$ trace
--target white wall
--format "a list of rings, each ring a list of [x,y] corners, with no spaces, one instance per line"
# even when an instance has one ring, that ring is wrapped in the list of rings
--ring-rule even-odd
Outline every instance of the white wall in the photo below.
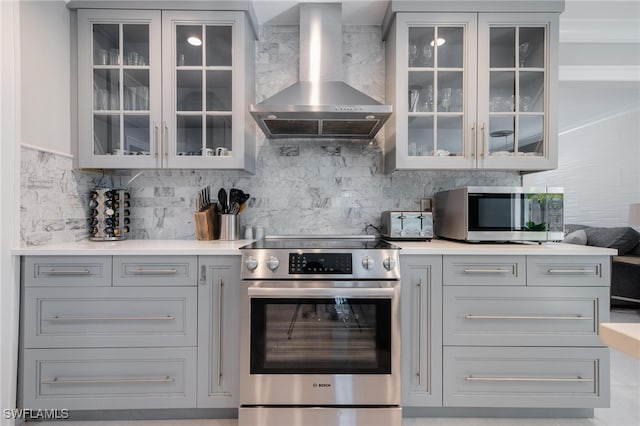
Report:
[[[0,1],[0,72],[2,87],[0,91],[0,208],[0,379],[0,408],[15,408],[16,394],[19,289],[17,261],[11,255],[11,250],[18,241],[18,213],[17,190],[19,166],[19,151],[18,147],[20,114],[19,107],[19,72],[18,7],[15,1]],[[0,419],[0,424],[5,425],[14,424],[13,420],[5,419],[3,415]]]
[[[71,125],[70,104],[71,91],[70,82],[70,29],[69,12],[64,1],[57,0],[39,1],[20,1],[20,13],[21,27],[20,31],[22,56],[21,60],[22,70],[22,143],[40,147],[57,152],[71,154],[71,140],[70,129]]]
[[[561,186],[565,187],[565,223],[578,223],[597,226],[627,226],[628,204],[640,202],[640,82],[580,82],[562,81],[560,85],[559,108],[560,135],[559,140],[559,164],[557,170],[528,175],[523,178],[524,185],[540,185]]]

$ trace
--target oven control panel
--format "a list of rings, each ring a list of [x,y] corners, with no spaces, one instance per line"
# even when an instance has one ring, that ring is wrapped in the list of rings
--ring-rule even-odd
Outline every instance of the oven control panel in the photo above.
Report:
[[[289,274],[352,274],[352,253],[289,253]]]

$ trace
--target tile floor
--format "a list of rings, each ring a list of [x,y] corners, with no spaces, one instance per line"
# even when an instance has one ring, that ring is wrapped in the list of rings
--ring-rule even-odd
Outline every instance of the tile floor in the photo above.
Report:
[[[580,419],[550,419],[478,418],[404,418],[401,426],[640,426],[640,361],[615,350],[611,350],[611,408],[595,409],[594,418]],[[237,419],[222,419],[212,420],[206,420],[126,421],[72,421],[38,422],[37,426],[190,426],[237,426]],[[612,309],[611,316],[611,322],[640,322],[640,309]]]

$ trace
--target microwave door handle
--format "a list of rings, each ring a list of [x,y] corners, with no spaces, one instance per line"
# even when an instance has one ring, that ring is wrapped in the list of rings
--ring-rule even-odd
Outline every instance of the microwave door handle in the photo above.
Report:
[[[394,288],[298,288],[264,287],[248,287],[248,293],[249,297],[258,298],[371,298],[392,299],[394,292]]]

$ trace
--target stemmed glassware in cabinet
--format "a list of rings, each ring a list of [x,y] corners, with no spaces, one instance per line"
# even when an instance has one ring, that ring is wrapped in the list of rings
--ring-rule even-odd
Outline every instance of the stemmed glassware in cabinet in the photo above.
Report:
[[[519,44],[519,66],[524,68],[526,60],[530,53],[530,43],[526,41]]]

